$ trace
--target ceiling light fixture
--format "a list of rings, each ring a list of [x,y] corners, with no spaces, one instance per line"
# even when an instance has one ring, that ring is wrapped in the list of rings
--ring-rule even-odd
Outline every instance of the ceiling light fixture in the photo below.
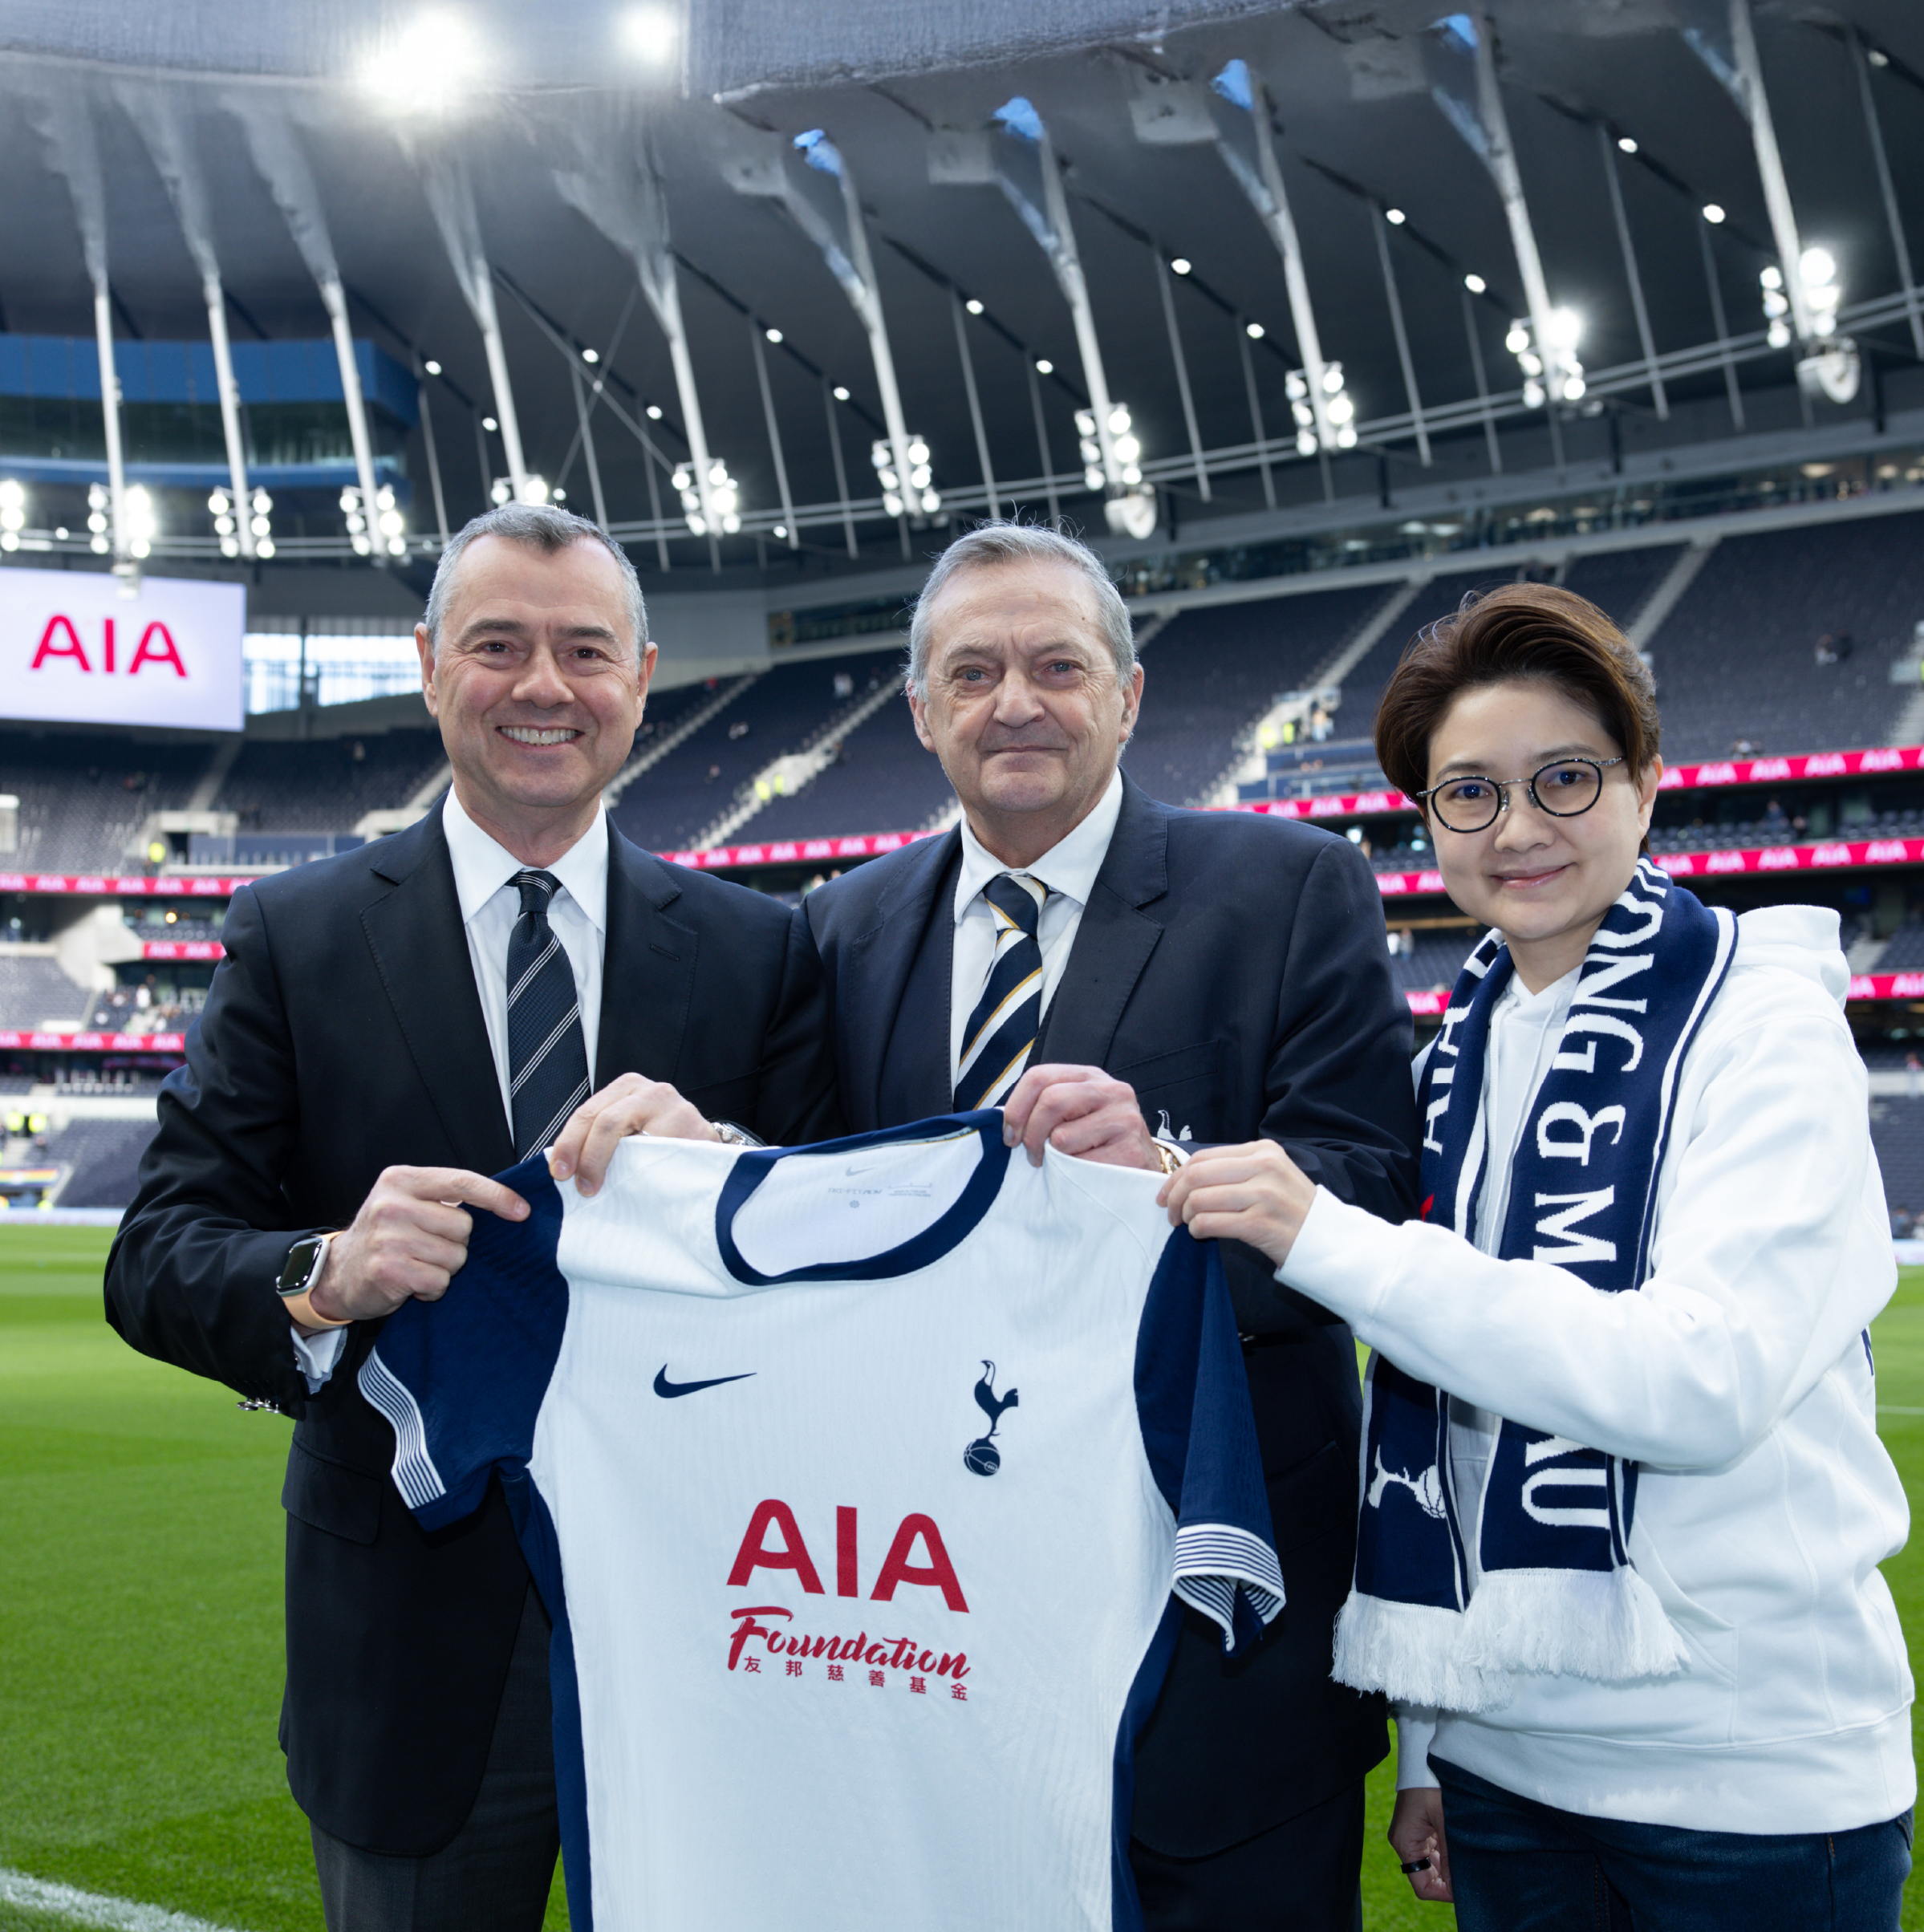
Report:
[[[780,344],[784,339],[783,333],[779,328],[770,327],[764,331],[766,341],[773,344]]]
[[[1251,340],[1262,340],[1266,332],[1263,325],[1258,322],[1252,321],[1245,323],[1245,332]]]
[[[1473,272],[1464,274],[1463,286],[1473,294],[1482,294],[1486,291],[1488,284],[1481,276]]]
[[[1037,373],[1045,375],[1053,374],[1054,365],[1052,361],[1045,358],[1037,358],[1035,363],[1035,367]]]
[[[1618,136],[1617,144],[1620,151],[1627,155],[1634,155],[1639,151],[1639,144],[1634,138],[1626,136]]]
[[[964,304],[967,312],[972,315],[979,316],[984,312],[984,306],[980,299],[971,298]]]
[[[838,401],[846,403],[850,400],[850,392],[845,386],[837,385],[832,390],[833,397]]]
[[[584,347],[581,351],[583,362],[591,365],[598,363],[600,359],[599,352],[593,347]]]
[[[1192,264],[1188,258],[1179,256],[1171,260],[1169,265],[1172,272],[1179,275],[1186,276],[1192,272]]]
[[[1403,225],[1407,218],[1404,211],[1396,206],[1385,209],[1385,219],[1392,225]]]
[[[1704,205],[1701,211],[1703,220],[1712,225],[1721,225],[1726,219],[1726,211],[1720,205],[1713,202]]]
[[[439,377],[442,373],[442,366],[439,361],[431,359],[425,361],[423,366],[427,374]]]

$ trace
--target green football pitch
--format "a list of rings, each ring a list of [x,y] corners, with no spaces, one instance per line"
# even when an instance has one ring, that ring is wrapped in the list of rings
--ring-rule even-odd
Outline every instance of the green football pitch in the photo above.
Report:
[[[276,1416],[238,1411],[231,1393],[136,1356],[103,1324],[99,1285],[108,1236],[95,1231],[0,1226],[0,1932],[44,1932],[83,1921],[18,1902],[18,1874],[129,1905],[118,1912],[95,1905],[83,1922],[139,1926],[136,1902],[243,1932],[323,1932],[302,1820],[287,1796],[275,1732],[281,1681],[281,1475],[289,1424]],[[1883,1433],[1913,1496],[1924,1494],[1924,1269],[1909,1270],[1875,1331]],[[1447,1928],[1452,1914],[1415,1906],[1381,1840],[1390,1797],[1387,1766],[1373,1780],[1364,1885],[1368,1926]],[[1924,1549],[1914,1544],[1887,1566],[1908,1632],[1924,1633]],[[1903,1925],[1924,1931],[1924,1881],[1907,1898]],[[558,1884],[548,1926],[566,1925]]]

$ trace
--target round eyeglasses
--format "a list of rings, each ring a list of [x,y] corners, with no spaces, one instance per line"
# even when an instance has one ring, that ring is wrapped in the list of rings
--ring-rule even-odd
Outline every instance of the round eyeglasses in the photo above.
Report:
[[[1600,797],[1605,770],[1625,761],[1622,755],[1603,761],[1572,757],[1553,761],[1539,768],[1529,778],[1500,781],[1484,775],[1461,775],[1415,795],[1415,803],[1429,802],[1429,810],[1439,824],[1455,832],[1467,834],[1488,830],[1509,806],[1511,790],[1521,785],[1536,809],[1554,818],[1573,818],[1590,810]]]

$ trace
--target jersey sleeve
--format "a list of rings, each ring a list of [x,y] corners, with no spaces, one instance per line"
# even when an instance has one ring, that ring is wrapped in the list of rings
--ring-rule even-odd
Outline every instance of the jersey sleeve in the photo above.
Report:
[[[1184,1228],[1171,1231],[1152,1280],[1138,1335],[1135,1384],[1143,1439],[1154,1475],[1176,1520],[1173,1593],[1221,1627],[1225,1650],[1233,1654],[1258,1636],[1283,1608],[1285,1596],[1241,1351],[1217,1244],[1197,1242]]]
[[[410,1511],[425,1529],[437,1529],[466,1516],[480,1505],[492,1471],[524,1466],[532,1452],[535,1423],[558,1355],[567,1310],[567,1288],[555,1258],[562,1216],[560,1197],[538,1156],[497,1177],[530,1204],[528,1219],[513,1223],[474,1210],[467,1260],[441,1300],[408,1301],[386,1320],[375,1347],[358,1372],[360,1392],[389,1420],[396,1436],[393,1479]]]

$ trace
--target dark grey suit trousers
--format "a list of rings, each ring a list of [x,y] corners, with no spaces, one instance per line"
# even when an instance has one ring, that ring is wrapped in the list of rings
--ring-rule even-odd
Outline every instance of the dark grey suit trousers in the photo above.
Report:
[[[541,1932],[559,1848],[547,1657],[551,1626],[533,1587],[529,1588],[480,1788],[469,1816],[450,1844],[431,1856],[412,1858],[367,1852],[310,1825],[328,1932]]]

